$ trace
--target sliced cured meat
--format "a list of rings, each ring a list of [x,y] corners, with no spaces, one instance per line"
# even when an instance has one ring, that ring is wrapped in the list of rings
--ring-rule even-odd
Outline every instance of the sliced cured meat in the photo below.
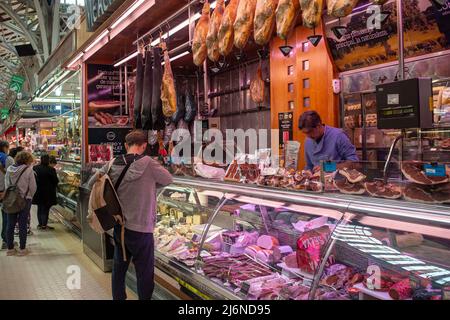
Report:
[[[251,98],[254,103],[259,105],[260,104],[264,102],[265,92],[265,85],[264,81],[262,77],[261,64],[258,67],[256,77],[251,83],[250,86],[250,90]]]
[[[279,245],[279,241],[275,237],[267,235],[263,235],[258,238],[257,243],[258,246],[264,249],[268,249],[269,250],[273,248],[274,246],[278,246]]]
[[[239,49],[243,49],[247,43],[249,39],[250,35],[253,30],[253,26],[255,14],[256,4],[256,0],[240,0],[239,2],[236,19],[234,23],[234,43],[235,47]]]
[[[219,30],[222,20],[225,8],[224,0],[218,0],[215,8],[211,16],[209,24],[208,33],[206,38],[207,54],[210,60],[214,62],[218,61],[220,57],[219,46],[218,34]]]
[[[327,5],[328,15],[330,15],[339,18],[348,16],[352,11],[356,5],[358,1],[359,0],[327,0]]]
[[[404,193],[404,198],[407,200],[415,202],[430,203],[437,203],[437,202],[433,197],[432,193],[431,193],[424,188],[416,185],[410,185],[405,188]]]
[[[262,46],[266,45],[270,40],[275,24],[275,14],[278,2],[278,0],[257,0],[255,15],[254,26],[254,35],[255,43]],[[298,1],[294,0],[292,1]]]
[[[446,183],[449,181],[448,176],[442,177],[435,177],[427,176],[422,169],[424,163],[418,162],[403,162],[401,170],[405,177],[409,180],[415,183],[423,185],[432,185]]]
[[[346,178],[349,182],[354,184],[360,182],[361,182],[366,179],[366,176],[358,171],[354,169],[351,169],[345,168],[340,170],[339,169],[339,173]]]
[[[284,246],[274,246],[273,249],[273,256],[275,261],[280,261],[285,257],[290,254],[294,252],[293,251],[292,247],[286,245]]]
[[[279,0],[279,2],[276,11],[276,28],[278,37],[286,41],[291,31],[294,26],[299,13],[300,13],[300,2],[297,0]]]
[[[287,267],[292,268],[298,268],[297,253],[296,254],[295,252],[288,255],[284,258],[284,263],[285,263]]]
[[[365,193],[366,191],[363,184],[361,183],[349,183],[348,181],[342,180],[334,180],[333,184],[341,193],[348,194],[353,194],[360,195]]]
[[[164,67],[164,72],[162,81],[161,90],[162,110],[165,117],[171,117],[175,112],[177,108],[177,99],[175,89],[175,83],[172,70],[168,50],[163,43],[164,57],[165,62]]]
[[[254,258],[255,258],[257,253],[262,250],[263,250],[262,248],[256,245],[251,245],[246,248],[244,252]]]
[[[432,189],[432,196],[434,200],[440,203],[450,203],[450,184],[445,184],[445,185],[437,187]]]
[[[318,26],[320,22],[323,8],[323,0],[299,0],[302,11],[303,25],[308,28],[314,28]]]
[[[273,262],[273,251],[271,250],[261,250],[256,254],[255,258],[265,263],[269,263]]]
[[[207,52],[206,39],[208,32],[210,17],[210,5],[208,1],[205,1],[202,11],[202,14],[195,28],[194,33],[192,45],[193,61],[196,66],[201,66],[205,60],[207,56]]]
[[[234,40],[234,23],[236,19],[238,6],[239,4],[239,0],[231,0],[225,9],[221,24],[219,30],[218,36],[219,42],[219,51],[221,55],[226,56],[230,54],[233,48]]]
[[[390,184],[385,184],[381,181],[377,181],[373,182],[368,182],[364,183],[364,186],[366,190],[370,195],[374,197],[378,197],[390,199],[397,199],[401,197],[402,195],[402,191],[400,187],[396,185]]]
[[[389,290],[389,295],[392,299],[397,300],[405,300],[411,298],[413,294],[413,291],[410,285],[410,280],[411,279],[407,278],[401,281],[394,284]]]
[[[153,76],[153,58],[151,52],[147,51],[145,55],[145,63],[144,76],[143,91],[142,104],[141,115],[142,127],[145,130],[149,130],[153,127],[152,117],[158,118],[159,114],[152,112]]]

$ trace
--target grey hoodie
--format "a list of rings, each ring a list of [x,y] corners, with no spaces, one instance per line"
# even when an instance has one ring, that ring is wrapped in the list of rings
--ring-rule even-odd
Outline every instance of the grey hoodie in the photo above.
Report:
[[[156,220],[156,189],[168,185],[173,182],[172,175],[163,167],[158,162],[147,156],[142,156],[132,163],[120,185],[118,191],[118,195],[121,202],[123,212],[125,219],[125,228],[133,231],[145,233],[153,233]],[[115,184],[125,166],[124,157],[118,157],[114,162],[109,173],[113,183]],[[108,164],[98,171],[103,174],[107,172]],[[97,178],[94,175],[88,183],[91,187]],[[127,162],[131,155],[127,155]]]
[[[2,174],[4,173],[0,171],[0,192],[6,191],[5,190],[5,174]],[[9,166],[13,165],[14,164],[14,160],[11,156],[7,156],[6,161],[6,166],[5,170],[7,170]]]
[[[19,190],[21,195],[27,199],[32,199],[37,189],[36,184],[35,174],[32,166],[21,165],[21,166],[12,165],[8,167],[5,177],[5,189],[12,185],[16,184]],[[17,183],[17,181],[22,171],[24,172]]]

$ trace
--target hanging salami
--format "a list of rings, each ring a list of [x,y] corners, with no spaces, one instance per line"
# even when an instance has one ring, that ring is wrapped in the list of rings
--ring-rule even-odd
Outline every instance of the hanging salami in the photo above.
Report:
[[[142,48],[141,48],[137,58],[136,79],[134,103],[134,128],[142,128],[141,116],[142,100],[143,90],[144,72]]]
[[[153,69],[152,92],[152,102],[151,107],[153,130],[160,130],[164,129],[165,124],[162,110],[161,89],[162,75],[161,54],[161,50],[158,46],[153,49]]]
[[[153,68],[153,60],[151,52],[147,51],[145,55],[145,66],[143,87],[142,110],[141,109],[142,128],[145,130],[149,130],[153,127],[152,116],[152,98]]]

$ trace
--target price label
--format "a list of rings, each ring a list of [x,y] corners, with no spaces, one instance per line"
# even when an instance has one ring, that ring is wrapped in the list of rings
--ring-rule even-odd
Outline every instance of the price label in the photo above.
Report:
[[[335,172],[337,170],[337,166],[336,162],[332,161],[327,161],[323,163],[323,168],[324,172],[328,173]]]
[[[428,176],[441,177],[445,177],[446,175],[445,165],[437,164],[425,164],[424,167],[425,174]]]
[[[243,295],[247,296],[250,288],[250,284],[247,282],[243,282],[241,285],[241,289],[240,291]]]

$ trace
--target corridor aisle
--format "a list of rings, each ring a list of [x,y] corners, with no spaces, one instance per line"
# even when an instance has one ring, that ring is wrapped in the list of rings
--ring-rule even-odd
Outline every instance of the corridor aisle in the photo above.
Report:
[[[23,257],[14,256],[6,257],[6,250],[0,251],[0,300],[11,299],[21,299],[44,300],[48,299],[79,300],[111,300],[111,274],[102,272],[82,251],[82,244],[79,238],[67,230],[63,225],[58,223],[53,224],[55,231],[42,231],[36,230],[36,222],[32,221],[32,228],[34,235],[28,237],[27,246],[31,251],[30,255]],[[72,275],[68,273],[69,266],[79,266],[81,283],[80,289],[69,289],[66,284],[67,280]],[[134,294],[128,290],[128,299],[136,299]],[[35,209],[33,205],[32,214],[35,218]],[[20,240],[15,236],[16,241]]]

